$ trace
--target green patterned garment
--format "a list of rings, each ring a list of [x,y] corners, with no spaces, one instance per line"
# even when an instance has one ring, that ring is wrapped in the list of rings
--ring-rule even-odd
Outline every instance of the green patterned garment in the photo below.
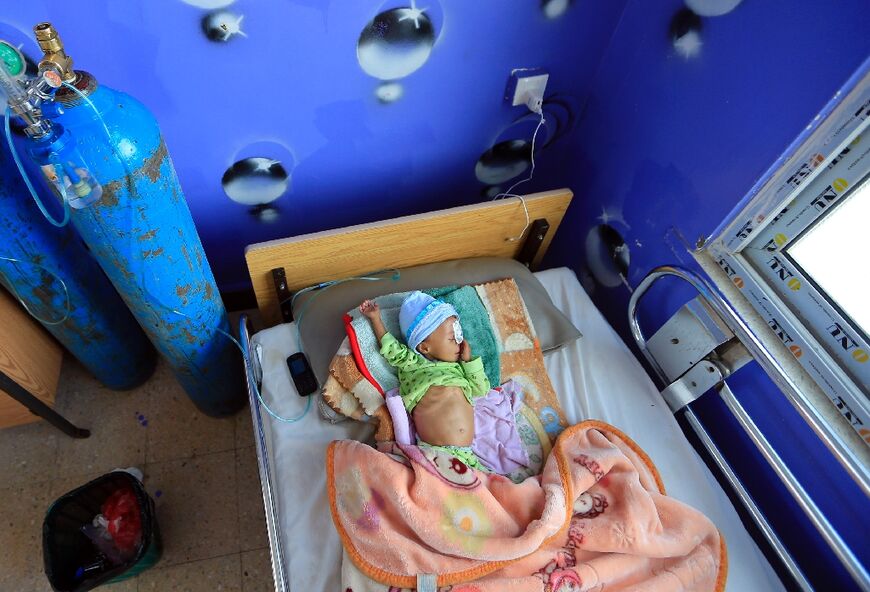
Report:
[[[437,451],[443,452],[449,455],[453,456],[461,461],[470,468],[477,469],[489,473],[493,472],[482,463],[470,447],[448,446],[442,446],[432,445],[418,440],[418,446],[421,448],[428,448]]]
[[[409,415],[431,386],[460,387],[468,402],[473,404],[473,399],[486,395],[491,388],[480,358],[474,358],[468,362],[453,362],[431,361],[401,343],[391,333],[386,333],[381,340],[380,354],[398,371],[400,393],[405,407]]]

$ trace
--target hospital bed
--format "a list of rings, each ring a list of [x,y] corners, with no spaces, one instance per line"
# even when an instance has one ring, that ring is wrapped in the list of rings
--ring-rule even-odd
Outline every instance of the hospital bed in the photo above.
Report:
[[[325,446],[332,440],[347,438],[365,440],[372,435],[373,426],[353,420],[333,424],[320,417],[316,404],[293,394],[285,358],[299,350],[299,334],[289,306],[292,294],[305,287],[381,269],[402,268],[432,262],[483,256],[511,257],[535,267],[542,258],[573,196],[566,189],[527,196],[524,200],[506,200],[440,211],[249,246],[246,255],[261,314],[269,327],[252,336],[245,316],[240,323],[252,416],[276,591],[339,591],[341,547],[329,514],[324,465]],[[659,470],[669,494],[705,513],[723,533],[729,553],[728,591],[784,590],[782,584],[746,529],[730,500],[685,436],[664,398],[632,353],[592,303],[571,269],[557,268],[534,273],[554,303],[583,334],[582,338],[544,356],[546,368],[570,424],[592,417],[610,423],[631,436],[648,453]],[[258,396],[277,414],[287,418],[303,417],[290,424],[273,419],[260,402]]]

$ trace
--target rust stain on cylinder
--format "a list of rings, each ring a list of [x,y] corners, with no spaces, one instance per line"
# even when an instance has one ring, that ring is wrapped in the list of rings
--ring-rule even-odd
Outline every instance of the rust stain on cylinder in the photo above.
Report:
[[[40,301],[45,308],[51,310],[54,306],[54,299],[59,296],[53,285],[53,278],[44,272],[40,272],[40,284],[34,287],[32,291],[33,295]]]
[[[185,258],[192,273],[194,269],[192,261],[187,250],[186,245],[182,245],[182,251]]]
[[[153,183],[157,182],[161,175],[160,170],[164,161],[167,159],[168,155],[167,149],[164,141],[161,135],[160,143],[155,151],[150,157],[146,158],[142,166],[137,172],[145,175]]]
[[[187,342],[192,344],[196,342],[196,338],[187,328],[183,327],[181,330]]]
[[[183,286],[176,286],[176,294],[181,300],[183,305],[187,306],[188,300],[187,296],[191,288],[190,284],[186,284]]]
[[[157,229],[153,229],[139,236],[138,239],[141,242],[147,240],[153,239],[156,235],[157,233]]]
[[[119,199],[117,194],[122,185],[120,181],[111,181],[113,182],[106,183],[102,185],[102,195],[101,202],[108,207],[113,207],[119,205]]]

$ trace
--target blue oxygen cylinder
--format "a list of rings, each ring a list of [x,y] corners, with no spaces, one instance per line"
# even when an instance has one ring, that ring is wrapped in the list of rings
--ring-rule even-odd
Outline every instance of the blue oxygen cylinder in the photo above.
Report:
[[[227,315],[156,120],[142,104],[130,96],[98,84],[95,78],[84,71],[74,71],[71,82],[86,98],[65,86],[59,89],[54,98],[64,108],[51,118],[67,131],[102,190],[100,200],[71,209],[71,221],[158,351],[168,360],[179,382],[199,409],[210,416],[224,416],[238,411],[246,401],[241,354],[229,337],[230,330]],[[49,60],[49,52],[66,58],[57,35],[48,23],[36,26],[37,39]]]
[[[49,224],[35,205],[3,140],[0,154],[0,284],[20,299],[29,312],[101,382],[111,389],[129,389],[141,384],[152,374],[156,360],[155,351],[103,272],[84,246],[72,227],[57,228]]]

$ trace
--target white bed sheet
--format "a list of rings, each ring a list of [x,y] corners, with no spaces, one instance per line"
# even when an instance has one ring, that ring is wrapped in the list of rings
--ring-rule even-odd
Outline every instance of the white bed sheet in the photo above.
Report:
[[[729,555],[728,592],[781,591],[783,586],[749,536],[729,500],[683,434],[651,380],[623,342],[598,311],[570,269],[563,268],[536,273],[555,303],[583,333],[583,338],[545,357],[546,367],[567,417],[573,423],[589,418],[601,419],[623,430],[647,452],[657,466],[669,494],[706,513],[725,536]],[[355,421],[333,425],[321,420],[314,403],[306,416],[294,424],[282,424],[263,413],[265,437],[276,495],[287,579],[291,591],[339,591],[340,541],[332,525],[327,502],[324,462],[326,444],[333,440],[345,438],[364,440],[371,436],[372,427]],[[306,401],[293,394],[286,362],[287,355],[298,350],[295,326],[289,323],[259,332],[252,340],[260,346],[263,372],[262,395],[274,410],[285,417],[295,417],[303,411]]]

